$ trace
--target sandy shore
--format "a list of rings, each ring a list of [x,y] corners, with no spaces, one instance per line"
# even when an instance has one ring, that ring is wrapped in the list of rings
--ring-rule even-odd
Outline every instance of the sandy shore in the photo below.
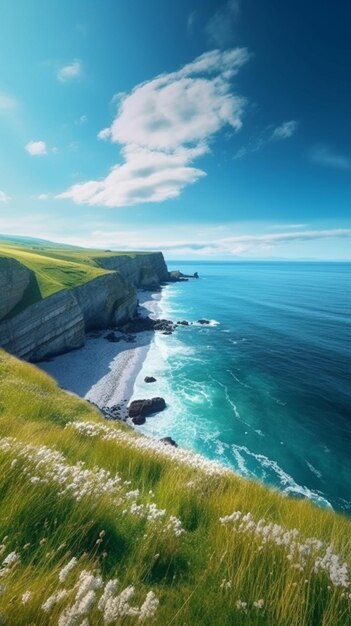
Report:
[[[58,356],[46,361],[38,363],[39,367],[55,378],[61,387],[93,402],[100,407],[109,407],[120,404],[120,418],[126,417],[126,407],[132,395],[135,380],[147,355],[153,336],[153,332],[143,332],[135,335],[136,341],[132,343],[122,340],[117,343],[111,342],[104,338],[109,331],[105,330],[88,334],[86,343],[82,348]],[[139,292],[138,296],[141,314],[157,318],[160,293]]]

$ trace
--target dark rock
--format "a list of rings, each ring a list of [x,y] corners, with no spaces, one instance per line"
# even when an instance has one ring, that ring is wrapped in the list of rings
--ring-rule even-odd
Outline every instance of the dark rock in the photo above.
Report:
[[[176,447],[178,447],[176,442],[171,437],[167,436],[165,437],[160,439],[160,441],[164,443],[166,445],[170,445]]]
[[[144,382],[148,383],[152,383],[157,381],[156,380],[153,376],[147,376],[144,378]]]
[[[172,331],[176,328],[172,321],[163,319],[158,319],[154,320],[149,317],[138,317],[132,319],[123,325],[120,330],[125,333],[135,333],[147,331]],[[133,337],[134,342],[135,337]]]
[[[199,277],[198,272],[196,272],[192,275],[183,274],[183,273],[178,270],[173,270],[175,271],[170,271],[168,274],[168,282],[187,282],[189,278],[190,279],[194,279],[192,278],[198,279]]]
[[[120,339],[116,337],[115,333],[111,332],[109,332],[104,338],[109,341],[112,342],[118,342],[119,340]]]
[[[132,401],[128,408],[128,415],[132,418],[140,415],[143,416],[147,416],[161,411],[165,409],[166,405],[165,400],[160,397],[155,397],[151,399],[145,399]]]
[[[198,323],[202,325],[206,325],[210,324],[210,321],[206,319],[201,319],[197,321],[199,322]]]
[[[178,321],[177,323],[178,325],[187,326],[189,325],[189,322],[185,320],[181,321]]]
[[[132,422],[136,425],[142,425],[145,423],[146,419],[144,415],[136,415],[132,418]]]
[[[161,334],[166,335],[172,335],[172,331],[163,331],[163,333]]]
[[[125,336],[124,339],[127,343],[135,343],[136,341],[136,336],[134,335],[127,335],[129,336]]]
[[[122,408],[118,405],[116,405],[109,407],[105,406],[101,407],[100,410],[103,415],[106,419],[113,420],[120,419],[120,408]]]

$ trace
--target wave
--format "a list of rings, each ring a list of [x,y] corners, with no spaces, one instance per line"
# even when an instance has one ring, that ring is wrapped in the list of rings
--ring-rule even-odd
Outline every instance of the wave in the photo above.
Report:
[[[327,499],[320,491],[311,489],[306,486],[302,486],[295,481],[294,478],[282,469],[277,462],[262,454],[257,454],[251,451],[245,446],[231,445],[232,451],[238,466],[238,470],[243,476],[251,478],[260,478],[255,471],[249,469],[245,460],[244,455],[249,458],[253,459],[258,462],[259,468],[262,472],[262,479],[268,479],[266,469],[278,481],[281,489],[285,494],[302,496],[311,500],[320,506],[326,508],[333,510],[331,503]]]

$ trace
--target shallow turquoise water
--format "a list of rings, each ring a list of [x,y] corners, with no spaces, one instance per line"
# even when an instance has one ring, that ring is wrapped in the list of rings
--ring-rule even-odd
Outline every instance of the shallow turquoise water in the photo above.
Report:
[[[170,268],[180,267],[184,271],[198,271],[201,280],[167,286],[162,293],[160,314],[175,321],[183,319],[195,322],[202,317],[213,320],[211,327],[196,325],[180,328],[170,337],[158,334],[135,384],[133,397],[163,395],[169,405],[164,413],[149,418],[140,430],[154,436],[172,435],[178,443],[231,466],[245,476],[256,478],[299,497],[308,496],[321,505],[351,512],[351,385],[351,332],[350,309],[351,265],[346,263],[183,263],[169,264]],[[157,383],[149,386],[142,381],[146,374],[157,376]]]

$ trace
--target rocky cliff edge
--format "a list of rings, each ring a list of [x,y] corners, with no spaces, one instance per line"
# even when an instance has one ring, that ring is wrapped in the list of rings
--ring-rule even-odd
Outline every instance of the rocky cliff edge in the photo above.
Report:
[[[31,280],[32,272],[13,259],[8,259],[6,263],[0,263],[0,279],[1,293],[0,316],[0,346],[9,352],[26,360],[37,361],[49,356],[80,347],[84,344],[86,331],[93,329],[103,328],[123,322],[129,319],[135,314],[137,305],[137,287],[156,288],[162,282],[168,279],[168,271],[162,253],[151,253],[132,256],[119,255],[96,259],[96,263],[110,272],[75,288],[62,290],[27,307],[16,315],[9,315],[20,301]]]

